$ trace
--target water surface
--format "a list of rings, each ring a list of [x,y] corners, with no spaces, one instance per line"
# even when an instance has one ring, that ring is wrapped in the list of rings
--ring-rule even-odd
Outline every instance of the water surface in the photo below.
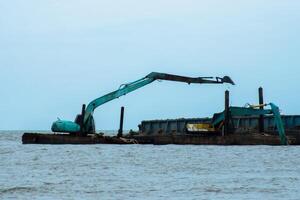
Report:
[[[294,146],[214,146],[178,145],[56,145],[21,145],[22,131],[0,131],[0,199],[144,199],[273,199],[300,199],[300,147]]]

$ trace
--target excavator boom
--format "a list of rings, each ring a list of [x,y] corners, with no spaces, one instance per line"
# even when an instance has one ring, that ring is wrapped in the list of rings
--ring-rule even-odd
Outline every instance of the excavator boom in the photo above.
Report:
[[[181,82],[185,82],[189,84],[191,83],[206,84],[216,84],[229,83],[234,85],[234,83],[227,75],[223,78],[216,77],[214,81],[212,77],[200,77],[194,78],[188,77],[169,74],[164,73],[152,72],[145,77],[131,83],[121,85],[120,88],[115,91],[98,98],[89,103],[86,110],[84,120],[84,124],[88,119],[89,117],[96,108],[107,102],[120,97],[120,96],[125,95],[133,91],[151,83],[156,80],[164,80]]]
[[[185,82],[189,84],[191,83],[208,84],[218,84],[229,83],[233,85],[235,84],[231,79],[230,77],[226,76],[222,77],[224,78],[216,77],[217,78],[211,77],[192,77],[180,76],[171,74],[163,73],[153,72],[148,75],[144,78],[151,78],[157,80],[165,80],[181,82]]]

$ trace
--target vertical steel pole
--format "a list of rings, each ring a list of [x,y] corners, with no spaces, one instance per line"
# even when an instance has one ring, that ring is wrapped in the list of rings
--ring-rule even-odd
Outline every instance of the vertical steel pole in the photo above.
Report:
[[[80,130],[81,134],[83,134],[83,130],[84,118],[86,107],[86,106],[84,103],[82,106],[81,116],[80,123]]]
[[[263,104],[264,104],[263,92],[263,88],[261,86],[259,89],[259,104],[263,106],[260,106],[260,109],[263,110],[264,108]],[[260,115],[259,118],[259,132],[264,132],[264,115]]]
[[[227,89],[225,92],[225,109],[224,113],[225,111],[224,116],[224,130],[223,135],[224,135],[228,134],[229,130],[229,119],[230,121],[229,117],[230,119],[229,108],[229,92]]]
[[[117,137],[122,137],[123,135],[123,127],[124,113],[124,108],[122,105],[121,109],[120,118],[120,127],[119,128]]]

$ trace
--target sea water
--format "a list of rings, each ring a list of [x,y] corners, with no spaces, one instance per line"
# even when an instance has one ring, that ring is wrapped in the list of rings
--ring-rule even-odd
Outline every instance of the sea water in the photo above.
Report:
[[[22,145],[21,138],[23,131],[0,131],[0,199],[107,199],[231,199],[300,199],[300,147],[296,146],[213,146],[191,145],[106,145],[102,144],[90,145]]]

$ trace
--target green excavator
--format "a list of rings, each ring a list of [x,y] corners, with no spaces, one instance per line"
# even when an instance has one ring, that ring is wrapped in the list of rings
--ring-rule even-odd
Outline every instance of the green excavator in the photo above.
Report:
[[[151,83],[156,80],[166,80],[171,81],[184,82],[189,84],[193,83],[198,84],[221,84],[228,83],[234,85],[234,83],[229,76],[224,76],[223,78],[219,77],[188,77],[169,74],[163,73],[152,72],[143,78],[133,82],[121,85],[117,90],[100,97],[90,102],[87,107],[83,104],[81,114],[77,115],[74,123],[73,121],[61,120],[59,119],[52,124],[51,130],[54,132],[61,132],[82,135],[86,135],[91,133],[95,133],[95,125],[93,115],[94,110],[98,107],[110,101],[120,97]]]
[[[268,115],[272,115],[274,116],[274,120],[279,136],[280,141],[282,145],[286,145],[288,144],[288,140],[286,136],[283,121],[282,122],[280,111],[278,106],[273,103],[267,103],[269,104],[253,105],[248,104],[247,107],[243,107],[231,106],[228,109],[229,118],[231,121],[233,117],[252,116]],[[212,120],[212,127],[220,127],[224,126],[225,116],[226,111],[219,113],[215,113]],[[264,107],[266,106],[270,106],[270,109],[265,109]],[[259,109],[262,108],[264,109]]]

